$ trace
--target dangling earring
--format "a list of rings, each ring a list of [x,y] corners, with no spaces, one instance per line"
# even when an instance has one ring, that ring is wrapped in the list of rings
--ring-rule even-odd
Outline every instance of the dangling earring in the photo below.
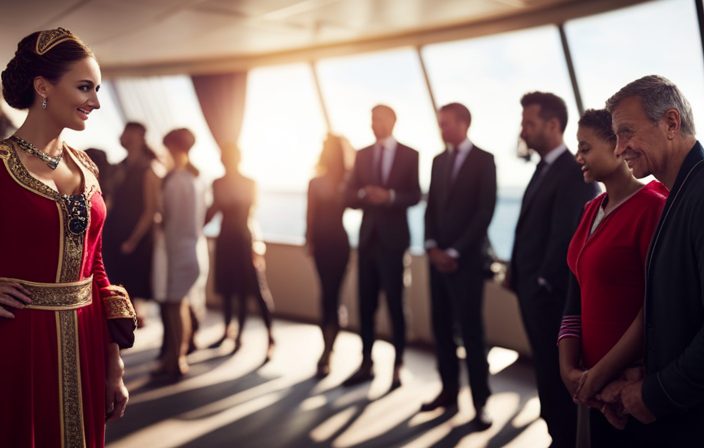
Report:
[[[43,110],[45,110],[47,106],[47,101],[45,97],[42,102],[42,105],[41,106]]]

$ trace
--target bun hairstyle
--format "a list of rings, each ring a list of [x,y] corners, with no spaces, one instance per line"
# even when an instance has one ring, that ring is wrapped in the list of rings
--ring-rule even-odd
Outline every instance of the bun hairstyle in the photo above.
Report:
[[[195,135],[188,129],[184,128],[181,128],[170,131],[164,138],[162,143],[168,148],[187,154],[195,143]]]
[[[52,30],[40,31],[30,34],[20,41],[14,56],[2,73],[2,92],[6,101],[11,107],[21,110],[27,109],[33,104],[35,96],[34,79],[39,76],[43,77],[55,85],[74,63],[88,57],[95,58],[91,50],[76,36],[69,31],[62,28]]]

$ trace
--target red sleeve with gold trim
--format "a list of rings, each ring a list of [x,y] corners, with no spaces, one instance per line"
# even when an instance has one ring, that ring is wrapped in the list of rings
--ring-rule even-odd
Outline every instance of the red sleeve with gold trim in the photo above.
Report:
[[[95,283],[98,288],[98,294],[103,303],[103,308],[107,323],[108,329],[112,342],[117,343],[120,348],[127,348],[132,347],[134,340],[134,332],[137,326],[136,314],[130,299],[126,291],[122,286],[112,285],[110,284],[105,271],[102,258],[102,239],[98,242],[98,247],[95,256],[92,270]]]

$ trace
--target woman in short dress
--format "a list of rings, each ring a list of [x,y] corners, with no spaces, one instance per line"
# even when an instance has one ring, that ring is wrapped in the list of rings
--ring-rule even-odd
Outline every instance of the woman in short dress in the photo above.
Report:
[[[324,143],[318,164],[319,175],[310,181],[308,191],[306,242],[307,251],[313,257],[320,282],[322,320],[321,325],[324,347],[317,366],[317,377],[324,377],[330,373],[330,359],[334,343],[340,328],[338,312],[341,286],[345,275],[350,253],[350,247],[347,233],[343,225],[343,215],[345,210],[344,195],[346,178],[348,171],[345,164],[344,142],[341,137],[329,135]]]
[[[161,198],[161,223],[156,233],[154,268],[154,298],[160,303],[164,330],[163,354],[160,367],[153,373],[177,378],[188,373],[187,355],[194,330],[191,309],[204,309],[205,293],[209,264],[207,242],[202,230],[205,216],[205,189],[199,178],[199,171],[190,163],[189,152],[195,143],[195,137],[190,130],[182,128],[171,131],[164,137],[163,142],[174,162],[173,169],[164,177]]]
[[[238,326],[233,353],[238,351],[242,343],[242,336],[247,314],[247,297],[253,296],[258,303],[268,336],[268,346],[265,359],[269,360],[273,353],[274,341],[272,330],[272,320],[273,300],[266,284],[264,273],[263,255],[254,252],[251,228],[251,212],[256,196],[256,185],[254,181],[241,174],[239,170],[240,150],[234,145],[229,145],[222,151],[222,159],[226,172],[225,176],[213,182],[213,203],[207,212],[206,223],[217,213],[222,212],[221,229],[216,241],[215,254],[215,291],[222,296],[225,327],[223,336],[210,347],[219,347],[230,335],[230,326],[234,301],[238,302]]]

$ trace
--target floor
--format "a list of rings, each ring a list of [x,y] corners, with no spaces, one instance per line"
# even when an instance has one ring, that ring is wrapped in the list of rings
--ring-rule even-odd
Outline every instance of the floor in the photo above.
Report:
[[[340,448],[511,447],[542,448],[551,444],[545,424],[540,418],[532,368],[512,351],[493,347],[490,353],[492,395],[487,408],[495,422],[487,431],[476,432],[469,423],[474,416],[469,389],[462,388],[458,411],[417,413],[421,404],[433,398],[441,390],[433,353],[413,347],[407,351],[401,387],[389,392],[394,348],[382,340],[374,348],[376,376],[372,382],[345,389],[341,384],[356,368],[361,359],[361,341],[356,334],[343,332],[337,340],[332,361],[332,373],[321,381],[314,377],[316,362],[323,345],[317,326],[280,320],[274,321],[274,334],[277,344],[272,360],[265,364],[266,334],[262,321],[253,317],[247,322],[242,348],[232,356],[233,342],[227,340],[219,349],[201,349],[188,356],[192,371],[179,382],[154,381],[148,373],[154,368],[162,333],[158,318],[152,317],[138,333],[135,347],[123,353],[126,366],[126,382],[131,395],[126,414],[122,420],[108,424],[106,438],[108,448],[158,447],[219,447],[256,448],[301,447]],[[210,313],[197,339],[198,347],[206,347],[222,334],[223,326],[216,313]]]

